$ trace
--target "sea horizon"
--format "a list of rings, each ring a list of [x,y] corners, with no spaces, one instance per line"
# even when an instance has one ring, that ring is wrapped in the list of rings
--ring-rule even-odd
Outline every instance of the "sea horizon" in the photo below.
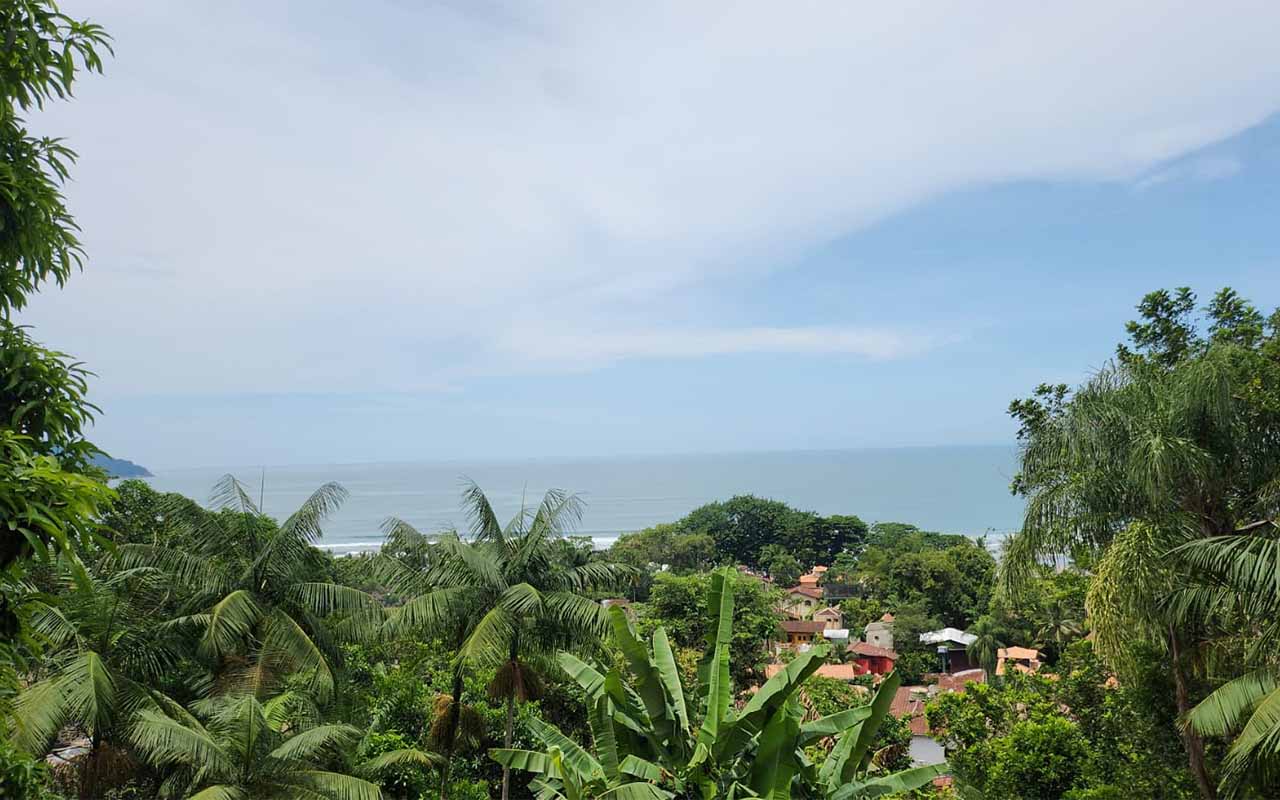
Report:
[[[927,529],[998,540],[1021,524],[1022,502],[1009,493],[1008,485],[1016,467],[1016,449],[1007,445],[920,446],[608,456],[561,456],[316,464],[152,468],[154,476],[146,479],[156,490],[177,492],[206,505],[212,485],[224,474],[234,474],[261,503],[264,512],[280,520],[297,508],[314,489],[331,480],[343,485],[351,496],[326,522],[319,547],[338,553],[374,551],[382,544],[381,523],[388,517],[402,518],[425,532],[466,528],[458,500],[466,480],[474,480],[488,495],[501,519],[510,518],[524,503],[535,506],[544,491],[555,488],[580,494],[586,505],[580,527],[566,533],[591,537],[596,548],[606,547],[621,535],[661,523],[674,522],[702,504],[742,494],[754,494],[825,515],[854,513],[868,522],[905,522]]]

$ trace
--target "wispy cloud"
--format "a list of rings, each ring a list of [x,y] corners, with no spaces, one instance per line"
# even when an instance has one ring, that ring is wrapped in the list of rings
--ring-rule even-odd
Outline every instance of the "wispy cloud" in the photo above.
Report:
[[[978,185],[1026,179],[1127,180],[1253,125],[1278,108],[1280,73],[1272,32],[1280,18],[1275,2],[1187,3],[1162,11],[1143,0],[1061,4],[1000,2],[978,14],[964,2],[853,3],[435,4],[368,2],[354,15],[341,4],[233,3],[66,2],[69,13],[96,16],[114,35],[117,56],[103,78],[87,78],[74,101],[34,118],[35,132],[67,136],[82,156],[70,193],[91,257],[87,273],[39,300],[28,315],[45,337],[91,362],[108,391],[393,391],[446,381],[473,368],[524,370],[523,357],[573,349],[592,360],[707,357],[744,352],[850,353],[876,359],[909,356],[922,346],[862,308],[817,329],[801,310],[765,315],[735,304],[732,294],[818,245],[939,194]],[[154,293],[98,263],[174,270]],[[928,330],[928,309],[908,307],[907,329]]]
[[[1160,169],[1138,179],[1134,184],[1135,191],[1145,191],[1166,183],[1189,180],[1202,182],[1222,180],[1238,174],[1243,168],[1243,163],[1239,158],[1229,155],[1207,155],[1188,159]]]
[[[893,359],[920,353],[938,342],[939,338],[887,329],[838,327],[756,327],[752,328],[623,331],[609,330],[552,331],[540,328],[508,331],[500,345],[502,349],[522,359],[578,368],[631,359],[682,359],[741,354],[842,354],[877,360]]]

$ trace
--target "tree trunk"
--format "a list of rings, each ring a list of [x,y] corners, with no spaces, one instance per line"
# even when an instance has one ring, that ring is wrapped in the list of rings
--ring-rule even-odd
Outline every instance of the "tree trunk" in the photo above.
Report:
[[[1197,732],[1189,725],[1184,724],[1181,731],[1190,769],[1196,781],[1201,797],[1205,800],[1216,800],[1216,790],[1209,777],[1206,766],[1203,741]],[[1180,720],[1184,720],[1190,708],[1186,679],[1181,658],[1181,647],[1177,634],[1170,630],[1170,650],[1175,688],[1176,704]]]
[[[452,700],[450,705],[448,722],[446,730],[446,740],[443,744],[444,760],[440,770],[440,783],[439,796],[440,800],[446,800],[451,761],[461,714],[463,687],[463,676],[460,668],[455,670],[452,688]]]
[[[516,695],[524,689],[519,658],[519,634],[518,629],[512,636],[509,645],[509,655],[511,670],[511,684],[508,688],[506,723],[504,737],[504,747],[509,750],[512,746],[514,735],[514,723]],[[503,770],[501,800],[509,800],[510,768],[504,765]]]
[[[513,743],[515,708],[515,692],[513,691],[508,695],[507,702],[507,709],[506,724],[504,738],[504,747],[510,749]],[[508,800],[509,794],[510,771],[508,767],[504,765],[503,769],[502,788],[502,792],[501,796],[502,800]]]

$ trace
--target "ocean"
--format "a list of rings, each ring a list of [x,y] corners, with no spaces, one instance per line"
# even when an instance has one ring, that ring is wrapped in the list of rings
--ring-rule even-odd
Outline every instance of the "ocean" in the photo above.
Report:
[[[578,459],[545,459],[492,462],[379,463],[158,470],[148,481],[158,490],[179,493],[205,503],[214,484],[223,474],[232,473],[262,499],[262,511],[280,520],[288,515],[319,485],[334,480],[349,490],[350,498],[325,524],[322,547],[341,553],[376,549],[381,542],[380,523],[389,516],[400,517],[424,532],[466,526],[459,502],[464,480],[472,479],[483,488],[503,520],[515,515],[522,501],[534,506],[548,487],[579,493],[587,506],[577,533],[591,536],[597,547],[606,547],[622,533],[677,520],[699,505],[739,494],[753,494],[824,514],[856,514],[868,522],[907,522],[926,529],[999,539],[1020,525],[1023,502],[1007,490],[1017,462],[1012,447],[980,447],[935,447]]]

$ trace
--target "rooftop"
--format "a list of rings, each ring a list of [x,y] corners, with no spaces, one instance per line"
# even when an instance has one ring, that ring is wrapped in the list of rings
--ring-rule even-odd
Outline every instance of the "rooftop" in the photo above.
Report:
[[[798,594],[813,599],[822,599],[823,595],[823,590],[815,586],[809,586],[799,585],[786,590],[788,594]]]
[[[864,642],[856,642],[849,645],[848,650],[858,655],[869,657],[876,657],[896,660],[898,656],[895,651],[885,648],[880,647]]]
[[[920,634],[920,641],[927,644],[956,643],[966,647],[976,641],[976,636],[952,627],[948,627],[938,630]]]
[[[804,620],[784,620],[779,623],[785,633],[808,633],[821,634],[826,625],[820,621]]]
[[[852,681],[862,674],[854,664],[823,664],[814,674],[819,676],[844,681]],[[765,670],[766,678],[771,678],[783,670],[786,665],[774,663],[766,665]]]

